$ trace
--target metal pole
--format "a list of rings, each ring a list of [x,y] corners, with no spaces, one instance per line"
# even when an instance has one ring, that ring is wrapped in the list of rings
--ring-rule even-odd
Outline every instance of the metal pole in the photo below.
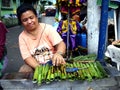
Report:
[[[119,41],[120,39],[120,5],[117,11],[117,15],[119,16],[116,17],[118,21],[117,20],[118,24],[117,22],[117,27],[118,31],[117,32]]]
[[[66,57],[68,61],[69,59],[69,55],[70,57],[69,50],[69,36],[70,38],[69,32],[69,28],[70,30],[69,25],[69,20],[70,16],[69,18],[70,12],[69,7],[68,9],[68,14],[67,18],[68,22],[68,26],[67,31],[68,29],[67,34],[67,57]]]
[[[118,40],[117,27],[117,20],[116,15],[117,17],[116,12],[116,10],[114,10],[114,28],[115,36],[115,40]]]
[[[101,14],[101,20],[100,18],[101,22],[100,20],[100,26],[99,39],[98,52],[97,56],[97,60],[99,60],[101,64],[105,66],[106,65],[104,59],[104,55],[106,44],[106,34],[108,27],[107,29],[108,25],[108,10],[109,0],[102,0]]]

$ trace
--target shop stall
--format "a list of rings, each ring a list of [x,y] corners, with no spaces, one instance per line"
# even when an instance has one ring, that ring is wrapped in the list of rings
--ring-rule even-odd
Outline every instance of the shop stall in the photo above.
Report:
[[[81,31],[80,26],[77,21],[72,20],[71,18],[74,14],[79,13],[80,13],[80,9],[82,6],[81,2],[85,2],[86,0],[75,0],[77,1],[73,3],[72,0],[69,0],[72,2],[68,2],[68,0],[58,0],[58,8],[57,6],[58,12],[60,9],[62,13],[64,18],[61,18],[63,19],[59,21],[59,27],[62,27],[57,29],[58,31],[64,39],[66,43],[67,49],[67,56],[66,65],[58,66],[53,66],[51,62],[49,62],[43,65],[38,66],[33,73],[7,73],[1,78],[0,83],[4,90],[104,90],[102,89],[107,90],[118,90],[119,86],[118,81],[113,77],[111,77],[111,72],[107,69],[111,67],[106,67],[102,66],[100,62],[97,59],[96,61],[97,55],[95,54],[82,55],[80,54],[78,55],[79,52],[77,52],[77,56],[71,57],[69,56],[71,55],[69,51],[73,51],[77,49],[77,51],[81,50],[81,49],[86,52],[87,52],[85,48],[78,47],[81,46],[79,45],[76,47],[77,44],[75,38],[77,33]],[[64,8],[61,7],[61,5],[64,5]],[[74,8],[76,8],[75,12],[74,9]],[[60,26],[61,24],[62,22],[62,26]],[[114,71],[116,70],[115,68]]]

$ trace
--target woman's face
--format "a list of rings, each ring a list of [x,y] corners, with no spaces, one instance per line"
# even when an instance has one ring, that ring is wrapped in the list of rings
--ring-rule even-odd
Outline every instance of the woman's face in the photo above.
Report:
[[[27,31],[32,31],[36,29],[39,23],[38,20],[37,16],[30,10],[29,10],[25,12],[21,15],[21,20],[22,24],[25,28]]]

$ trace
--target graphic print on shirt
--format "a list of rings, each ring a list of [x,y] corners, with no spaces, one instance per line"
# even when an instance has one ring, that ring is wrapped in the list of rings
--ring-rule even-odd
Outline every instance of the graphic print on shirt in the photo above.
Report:
[[[31,52],[33,53],[31,53],[34,58],[41,64],[45,64],[46,63],[50,60],[51,60],[53,54],[52,51],[47,47],[44,46],[36,48]]]

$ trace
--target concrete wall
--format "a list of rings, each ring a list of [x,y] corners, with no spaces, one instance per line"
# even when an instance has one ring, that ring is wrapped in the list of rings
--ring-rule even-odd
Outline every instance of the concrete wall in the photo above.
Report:
[[[100,13],[101,10],[99,6],[97,6],[96,1],[97,0],[88,0],[87,4],[88,2],[87,9],[87,17],[88,21],[87,22],[87,28],[88,34],[87,38],[88,36],[87,40],[88,39],[87,43],[88,41],[87,45],[88,43],[88,53],[91,54],[89,53],[93,53],[97,54],[98,46],[99,35],[99,31],[100,17],[101,14]]]

